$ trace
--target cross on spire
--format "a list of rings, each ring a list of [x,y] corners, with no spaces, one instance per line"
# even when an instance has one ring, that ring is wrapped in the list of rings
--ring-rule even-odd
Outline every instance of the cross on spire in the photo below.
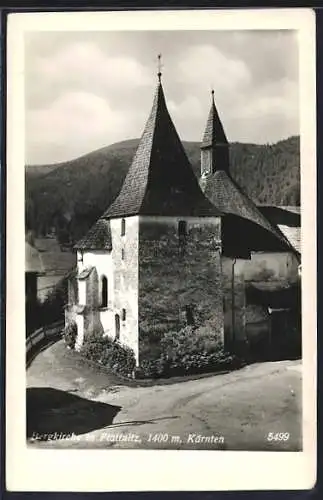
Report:
[[[160,83],[161,79],[162,73],[161,71],[163,66],[161,62],[161,60],[162,54],[158,54],[158,78]]]
[[[211,88],[211,93],[212,101],[214,101],[214,92],[215,94],[214,90],[214,86],[212,81]]]

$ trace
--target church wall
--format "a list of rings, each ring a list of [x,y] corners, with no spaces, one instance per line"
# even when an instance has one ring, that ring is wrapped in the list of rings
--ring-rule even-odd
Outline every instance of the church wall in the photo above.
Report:
[[[87,267],[94,266],[97,271],[99,283],[101,283],[102,277],[106,276],[108,280],[108,304],[112,305],[113,303],[114,288],[113,285],[113,270],[112,253],[107,251],[92,250],[84,252],[83,257],[83,262],[78,261],[78,272],[80,272]],[[99,295],[100,293],[100,287],[99,289]]]
[[[78,252],[78,271],[80,273],[84,269],[91,266],[95,267],[95,273],[91,273],[88,279],[83,281],[78,280],[79,288],[79,303],[89,307],[85,320],[85,327],[84,325],[85,334],[93,333],[95,330],[104,334],[108,334],[112,331],[113,327],[111,308],[113,307],[114,299],[113,272],[113,265],[111,252],[95,250],[83,252],[83,260],[80,259],[80,252]],[[108,279],[108,307],[101,308],[101,288],[103,275]],[[82,299],[85,295],[87,300]]]
[[[214,332],[214,336],[223,339],[223,305],[221,287],[221,261],[220,257],[221,247],[220,235],[221,231],[221,218],[149,217],[143,215],[140,219],[139,232],[139,300],[140,360],[144,355],[144,348],[148,353],[147,345],[153,337],[163,332],[177,331],[186,326],[188,317],[185,305],[190,308],[196,326],[208,325],[209,329]],[[187,225],[186,238],[179,237],[179,221],[185,221]]]
[[[114,294],[112,320],[113,326],[113,336],[115,339],[116,333],[116,315],[119,315],[120,325],[120,342],[126,344],[134,350],[137,361],[138,359],[138,228],[139,220],[138,216],[125,217],[125,234],[121,235],[122,218],[111,219],[112,249]],[[123,309],[125,310],[126,317],[123,321]]]

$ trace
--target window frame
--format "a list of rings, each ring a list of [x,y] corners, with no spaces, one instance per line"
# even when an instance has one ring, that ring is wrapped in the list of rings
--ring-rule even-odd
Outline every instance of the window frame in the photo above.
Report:
[[[125,236],[126,232],[126,222],[125,218],[122,218],[121,221],[121,236]]]
[[[185,314],[185,318],[187,327],[188,326],[193,326],[195,325],[194,310],[194,306],[191,304],[187,304],[184,306]]]
[[[179,255],[183,257],[186,251],[187,237],[188,232],[187,225],[187,220],[180,219],[178,222],[177,232],[178,236],[178,239]]]
[[[106,275],[102,275],[101,277],[100,284],[101,285],[100,292],[100,307],[103,308],[107,308],[108,306],[109,293],[108,288],[108,279]],[[104,284],[105,282],[105,286]],[[104,293],[105,291],[105,295]]]

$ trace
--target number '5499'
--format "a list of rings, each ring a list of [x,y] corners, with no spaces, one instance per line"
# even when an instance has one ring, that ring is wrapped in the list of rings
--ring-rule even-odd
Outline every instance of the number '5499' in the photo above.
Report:
[[[281,432],[279,433],[269,432],[267,436],[267,441],[286,441],[289,439],[290,435],[288,432]]]

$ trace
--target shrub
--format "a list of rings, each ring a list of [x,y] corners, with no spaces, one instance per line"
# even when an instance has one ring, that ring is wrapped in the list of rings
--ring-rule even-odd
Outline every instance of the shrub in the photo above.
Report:
[[[93,334],[86,339],[81,349],[81,354],[88,359],[96,362],[110,369],[114,372],[122,375],[126,377],[131,377],[135,366],[135,356],[132,349],[108,337],[101,337],[103,336]]]
[[[154,359],[146,358],[141,361],[138,376],[155,378],[204,373],[231,368],[236,368],[240,366],[241,362],[237,357],[226,352],[222,343],[209,333],[201,332],[197,334],[193,327],[187,327],[177,332],[169,332],[163,336],[160,342],[160,354]]]
[[[77,335],[77,327],[76,322],[72,321],[67,325],[66,326],[63,332],[63,337],[67,346],[74,350],[75,346]]]

